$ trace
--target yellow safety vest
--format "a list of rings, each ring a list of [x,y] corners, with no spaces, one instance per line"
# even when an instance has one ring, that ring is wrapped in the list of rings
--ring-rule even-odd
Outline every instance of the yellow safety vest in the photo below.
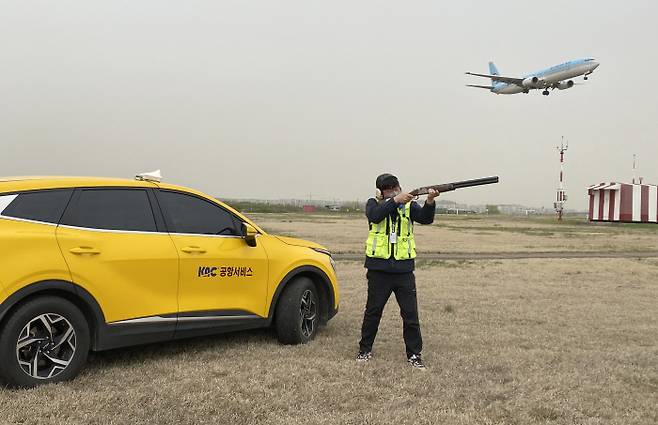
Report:
[[[406,203],[403,208],[397,207],[397,220],[393,223],[389,214],[385,219],[378,223],[369,223],[370,228],[365,248],[367,257],[388,259],[391,255],[391,250],[393,250],[393,255],[396,260],[401,260],[412,259],[416,257],[416,248],[413,230],[413,224],[410,217],[411,203]],[[392,234],[395,234],[394,241],[391,240]]]

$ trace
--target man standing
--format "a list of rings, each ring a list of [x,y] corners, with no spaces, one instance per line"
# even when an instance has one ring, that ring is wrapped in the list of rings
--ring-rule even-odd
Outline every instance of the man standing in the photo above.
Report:
[[[376,178],[377,197],[367,200],[366,213],[369,223],[369,232],[365,249],[366,253],[365,268],[367,268],[368,293],[363,322],[359,352],[356,358],[357,362],[368,362],[372,357],[372,347],[377,333],[383,310],[391,294],[394,293],[399,306],[403,324],[403,334],[408,362],[413,368],[426,369],[421,357],[422,343],[418,314],[415,279],[413,272],[416,254],[413,223],[428,224],[433,223],[435,212],[435,198],[440,194],[431,188],[426,201],[422,207],[413,200],[413,196],[401,190],[398,179],[392,174],[383,174]]]

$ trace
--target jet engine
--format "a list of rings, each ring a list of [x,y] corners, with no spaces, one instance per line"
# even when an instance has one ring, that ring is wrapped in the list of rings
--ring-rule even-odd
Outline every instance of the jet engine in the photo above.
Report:
[[[574,86],[574,82],[571,80],[565,82],[564,81],[557,83],[556,87],[560,90],[564,90],[570,88]]]
[[[533,76],[534,77],[529,77],[525,78],[522,82],[522,86],[528,88],[534,88],[543,87],[543,81],[539,77]]]

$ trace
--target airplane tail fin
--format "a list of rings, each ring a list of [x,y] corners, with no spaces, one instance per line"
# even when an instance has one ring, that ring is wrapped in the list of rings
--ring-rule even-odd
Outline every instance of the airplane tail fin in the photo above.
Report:
[[[489,73],[492,75],[500,75],[500,74],[497,68],[493,62],[489,62]]]

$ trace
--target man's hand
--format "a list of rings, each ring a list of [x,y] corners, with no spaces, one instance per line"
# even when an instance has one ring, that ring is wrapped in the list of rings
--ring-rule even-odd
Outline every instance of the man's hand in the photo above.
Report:
[[[404,204],[411,202],[414,198],[414,196],[409,194],[405,192],[401,192],[393,198],[394,202],[399,205]]]
[[[430,188],[428,191],[428,195],[427,200],[426,202],[431,204],[434,203],[434,199],[439,196],[440,192]]]

